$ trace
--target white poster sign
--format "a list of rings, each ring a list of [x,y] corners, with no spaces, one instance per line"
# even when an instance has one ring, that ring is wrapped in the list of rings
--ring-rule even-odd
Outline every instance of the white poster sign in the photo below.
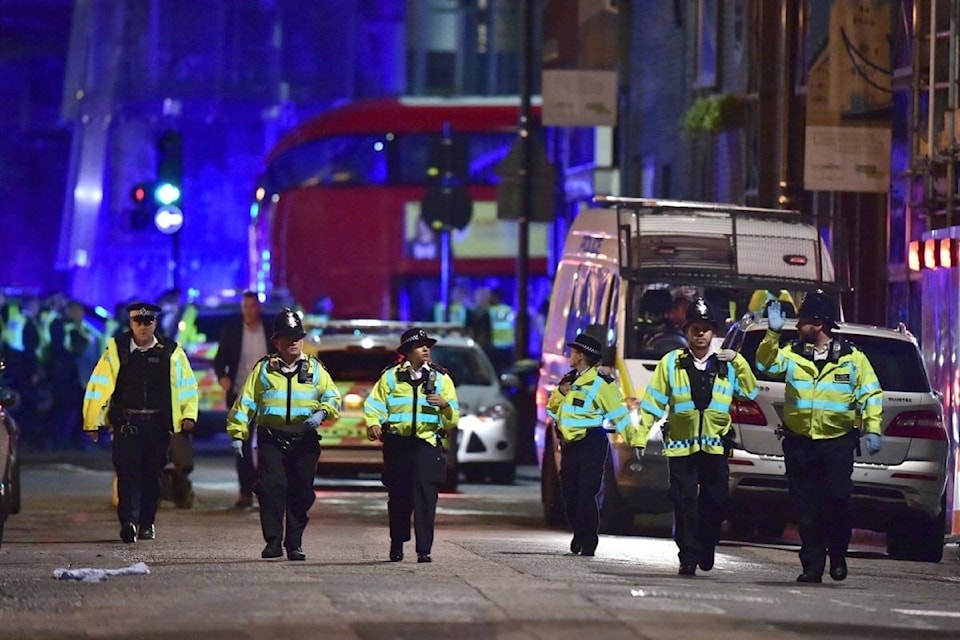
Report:
[[[885,193],[889,191],[890,181],[891,133],[889,127],[807,126],[806,131],[804,166],[804,189],[814,191],[837,191]]]
[[[542,110],[543,124],[549,126],[615,126],[617,122],[617,71],[565,70],[544,70],[542,76]]]

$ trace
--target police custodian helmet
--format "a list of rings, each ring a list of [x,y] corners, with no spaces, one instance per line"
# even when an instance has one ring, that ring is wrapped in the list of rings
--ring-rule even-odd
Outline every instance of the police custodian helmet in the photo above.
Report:
[[[295,312],[289,308],[284,308],[274,317],[273,324],[273,331],[271,339],[275,339],[281,337],[291,338],[297,341],[306,335],[300,316]]]
[[[821,289],[815,291],[807,294],[803,299],[797,314],[798,318],[803,318],[816,319],[822,321],[825,326],[829,328],[835,328],[837,320],[837,307],[835,301]]]
[[[716,324],[714,315],[710,306],[703,298],[696,298],[687,307],[685,320],[683,324],[684,328],[695,322],[704,322],[710,324],[712,328]]]

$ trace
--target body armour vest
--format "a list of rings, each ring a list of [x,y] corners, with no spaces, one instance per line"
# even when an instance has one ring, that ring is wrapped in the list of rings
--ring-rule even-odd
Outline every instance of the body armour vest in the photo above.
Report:
[[[165,414],[170,414],[172,407],[170,373],[171,359],[175,343],[160,343],[145,351],[137,349],[130,351],[131,336],[128,332],[116,338],[121,363],[111,404],[113,408],[131,410],[159,410]]]

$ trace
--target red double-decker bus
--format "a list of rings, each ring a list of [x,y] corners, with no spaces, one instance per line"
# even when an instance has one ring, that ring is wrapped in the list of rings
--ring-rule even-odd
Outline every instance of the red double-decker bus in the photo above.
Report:
[[[441,263],[439,238],[421,218],[421,203],[430,186],[436,184],[436,147],[446,131],[451,133],[463,160],[461,182],[472,201],[472,220],[462,231],[451,231],[452,281],[460,292],[482,287],[501,288],[506,303],[513,300],[517,254],[516,223],[496,218],[497,167],[516,139],[520,107],[518,98],[382,98],[358,101],[323,113],[305,122],[283,137],[268,154],[252,210],[251,273],[258,291],[284,291],[309,310],[324,296],[332,302],[334,317],[415,320],[431,319],[438,298]],[[530,224],[530,281],[533,292],[549,290],[546,266],[548,223]]]

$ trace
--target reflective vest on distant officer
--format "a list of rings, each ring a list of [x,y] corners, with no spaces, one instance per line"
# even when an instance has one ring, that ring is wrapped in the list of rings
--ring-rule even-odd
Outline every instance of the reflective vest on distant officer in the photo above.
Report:
[[[843,339],[834,336],[830,344],[827,358],[820,368],[813,358],[813,346],[796,340],[780,349],[778,332],[768,330],[757,349],[756,358],[758,369],[771,375],[785,377],[784,426],[792,432],[814,439],[825,439],[843,436],[856,426],[858,417],[862,417],[861,430],[881,435],[882,404],[882,389],[873,369],[864,353]]]
[[[112,426],[109,416],[110,403],[115,391],[121,365],[125,358],[120,349],[125,349],[129,354],[130,334],[124,333],[109,342],[106,350],[98,362],[87,384],[83,405],[83,430],[94,431],[103,426]],[[198,385],[185,353],[177,343],[162,336],[157,336],[157,344],[147,351],[169,360],[169,370],[171,402],[171,431],[179,433],[182,419],[196,420],[198,416]]]
[[[428,379],[415,386],[404,380],[409,374],[404,370],[407,361],[386,368],[364,403],[364,419],[367,425],[380,424],[382,428],[403,436],[409,436],[415,432],[412,425],[416,424],[415,435],[434,445],[438,429],[448,430],[455,428],[459,419],[458,402],[454,383],[444,369],[433,363],[429,363]],[[451,410],[447,416],[437,407],[428,403],[424,385],[432,385],[436,394],[441,396],[449,405]]]
[[[722,437],[731,429],[730,407],[734,395],[751,399],[757,396],[756,380],[746,360],[738,353],[731,362],[722,362],[710,355],[704,375],[713,378],[708,402],[706,389],[703,394],[705,407],[699,409],[695,402],[690,371],[695,366],[691,352],[685,348],[672,350],[660,360],[647,387],[640,406],[640,423],[637,431],[626,434],[628,443],[635,447],[646,447],[649,433],[654,424],[669,413],[664,439],[664,455],[669,457],[690,455],[699,451],[714,454],[724,454]]]
[[[515,314],[512,308],[505,304],[500,303],[490,306],[489,311],[489,315],[491,323],[491,343],[494,348],[501,349],[505,349],[512,348],[515,343]]]
[[[449,306],[449,318],[445,317],[444,310],[444,306],[442,302],[437,302],[434,306],[434,321],[439,323],[446,322],[455,323],[461,326],[466,326],[467,318],[467,309],[461,302],[452,302]]]
[[[228,415],[227,432],[234,439],[248,440],[251,423],[280,431],[298,433],[303,431],[301,424],[319,410],[326,411],[326,420],[335,420],[340,416],[341,396],[329,373],[318,359],[303,354],[296,364],[296,369],[290,372],[284,372],[284,361],[275,353],[261,359],[254,367],[246,379],[242,389]]]
[[[621,392],[613,377],[606,373],[601,373],[595,366],[586,370],[574,380],[567,395],[563,395],[558,388],[553,391],[547,403],[547,412],[557,425],[564,442],[572,442],[582,439],[589,429],[603,428],[606,423],[619,433],[623,433],[634,424]]]
[[[25,318],[22,313],[18,304],[12,303],[8,305],[8,315],[6,323],[3,329],[3,341],[10,349],[20,352],[24,351],[23,338],[23,331],[25,323]]]

